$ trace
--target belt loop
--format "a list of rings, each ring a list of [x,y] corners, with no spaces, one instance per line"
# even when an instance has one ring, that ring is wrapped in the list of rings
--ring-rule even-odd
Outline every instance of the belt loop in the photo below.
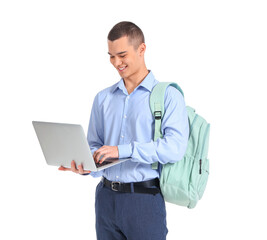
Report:
[[[135,183],[131,182],[131,193],[134,193],[134,184]]]

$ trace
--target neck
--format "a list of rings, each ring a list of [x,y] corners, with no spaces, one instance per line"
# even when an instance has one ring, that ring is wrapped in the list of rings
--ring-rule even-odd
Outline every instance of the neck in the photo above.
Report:
[[[147,68],[145,66],[145,68],[133,75],[123,79],[124,81],[125,86],[128,92],[128,94],[131,94],[136,87],[143,81],[148,74],[149,72]]]

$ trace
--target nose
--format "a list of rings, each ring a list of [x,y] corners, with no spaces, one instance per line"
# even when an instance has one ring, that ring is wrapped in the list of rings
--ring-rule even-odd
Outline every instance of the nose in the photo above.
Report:
[[[122,64],[122,60],[120,58],[116,57],[115,56],[114,62],[114,66],[117,67],[121,65]]]

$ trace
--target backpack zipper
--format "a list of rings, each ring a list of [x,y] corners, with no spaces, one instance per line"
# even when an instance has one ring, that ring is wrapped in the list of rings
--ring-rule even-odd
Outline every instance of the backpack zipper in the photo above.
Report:
[[[203,140],[204,138],[204,143],[206,143],[206,140],[207,136],[210,126],[210,124],[208,124],[205,130],[204,136]],[[199,162],[199,174],[202,174],[202,159],[200,159]],[[202,154],[203,156],[203,152],[204,150],[205,144],[203,144],[201,152],[201,157],[203,157]]]

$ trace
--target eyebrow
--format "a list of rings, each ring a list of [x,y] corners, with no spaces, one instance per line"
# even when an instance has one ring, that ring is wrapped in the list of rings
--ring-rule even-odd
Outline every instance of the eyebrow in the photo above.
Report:
[[[128,51],[121,51],[123,52],[119,52],[115,55],[118,55],[126,53]],[[108,52],[109,55],[113,55],[112,54]]]

